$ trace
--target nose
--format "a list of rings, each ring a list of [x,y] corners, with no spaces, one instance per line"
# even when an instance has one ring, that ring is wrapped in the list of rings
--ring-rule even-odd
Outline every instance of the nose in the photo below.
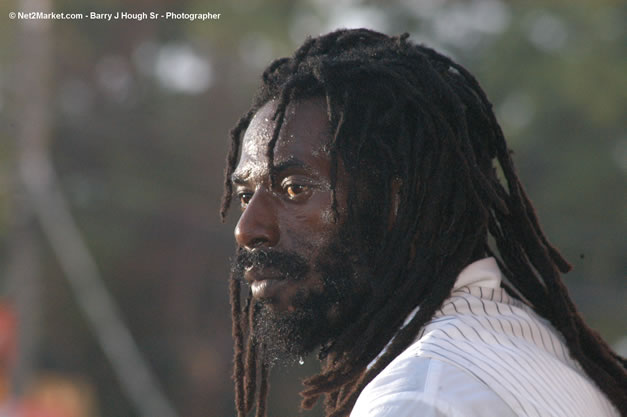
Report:
[[[278,243],[279,237],[279,229],[276,210],[271,200],[272,197],[262,190],[258,190],[254,194],[240,217],[234,232],[235,238],[238,245],[245,248],[252,249],[263,246],[272,247]]]

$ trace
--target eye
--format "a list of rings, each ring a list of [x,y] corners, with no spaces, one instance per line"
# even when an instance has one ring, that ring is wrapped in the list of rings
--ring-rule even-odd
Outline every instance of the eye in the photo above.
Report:
[[[290,197],[294,197],[298,195],[304,191],[305,190],[305,186],[300,185],[296,184],[291,184],[286,187],[287,192]]]
[[[240,207],[245,208],[251,200],[253,193],[249,192],[237,192],[237,197],[240,201]]]
[[[305,185],[297,184],[290,184],[285,187],[285,190],[289,197],[293,199],[296,198],[305,193],[309,190],[309,187]]]

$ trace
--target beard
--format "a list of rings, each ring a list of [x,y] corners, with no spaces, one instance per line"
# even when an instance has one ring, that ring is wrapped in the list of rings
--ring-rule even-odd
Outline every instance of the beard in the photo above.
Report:
[[[370,293],[369,278],[358,265],[365,265],[363,256],[358,256],[348,249],[352,246],[339,234],[310,261],[297,253],[279,251],[272,249],[260,249],[250,252],[240,249],[233,263],[232,270],[233,277],[245,282],[243,277],[245,269],[252,266],[263,268],[272,267],[279,271],[284,279],[304,282],[307,277],[313,273],[318,277],[321,285],[317,285],[313,288],[305,285],[298,289],[290,301],[293,309],[287,310],[278,310],[271,307],[271,300],[251,300],[250,308],[256,309],[252,336],[255,342],[264,346],[266,357],[270,364],[294,362],[314,351],[318,346],[329,346],[350,324],[359,314],[359,309],[366,305]],[[309,249],[302,253],[312,253]]]

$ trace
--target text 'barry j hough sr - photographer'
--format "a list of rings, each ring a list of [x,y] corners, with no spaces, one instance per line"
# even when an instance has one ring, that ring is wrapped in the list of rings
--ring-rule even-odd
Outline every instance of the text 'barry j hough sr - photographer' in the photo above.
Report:
[[[138,12],[140,13],[122,12],[104,13],[92,12],[87,16],[92,20],[104,20],[108,21],[115,20],[134,20],[138,21],[147,20],[157,20],[161,19],[170,20],[187,20],[191,21],[198,20],[219,20],[221,16],[221,13],[195,13],[173,12],[169,12],[161,13],[152,11],[150,12]]]

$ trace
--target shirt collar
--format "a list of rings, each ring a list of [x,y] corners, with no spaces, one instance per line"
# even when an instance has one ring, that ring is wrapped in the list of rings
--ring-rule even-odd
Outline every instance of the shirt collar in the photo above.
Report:
[[[496,261],[492,256],[487,258],[484,258],[467,265],[460,273],[457,278],[452,291],[451,292],[463,287],[470,287],[474,286],[495,289],[499,288],[501,283],[501,272]],[[417,306],[406,318],[403,325],[404,326],[408,324],[418,311],[419,306]]]
[[[475,286],[495,289],[500,287],[502,276],[496,261],[494,257],[489,257],[481,259],[470,264],[463,269],[458,276],[454,285],[453,290],[456,290],[462,287],[466,287]]]
[[[481,259],[470,264],[461,271],[457,278],[452,291],[464,287],[476,286],[495,289],[500,287],[501,279],[501,272],[494,257],[489,257]],[[403,324],[404,328],[413,318],[419,309],[418,305],[414,310],[412,310],[406,318]],[[387,349],[392,340],[391,340],[379,354],[367,367],[369,369]]]

